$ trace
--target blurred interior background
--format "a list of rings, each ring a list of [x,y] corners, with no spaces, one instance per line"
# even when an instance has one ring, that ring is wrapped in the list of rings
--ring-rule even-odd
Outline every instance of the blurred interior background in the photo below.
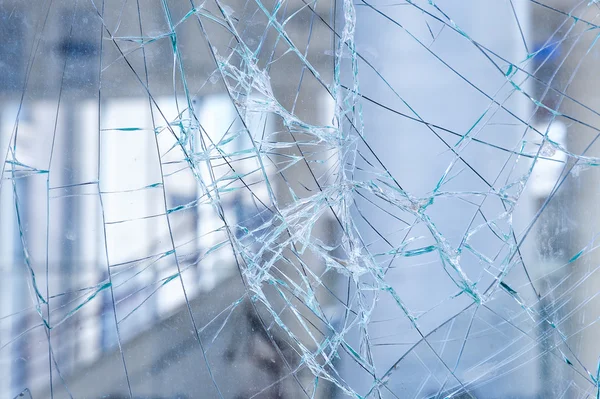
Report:
[[[306,1],[62,0],[31,2],[0,0],[0,152],[4,161],[0,189],[0,396],[10,398],[301,398],[363,397],[408,398],[591,398],[597,396],[600,346],[596,234],[600,231],[598,155],[598,5],[587,0],[345,1]],[[352,242],[360,242],[364,263],[378,268],[353,269]]]

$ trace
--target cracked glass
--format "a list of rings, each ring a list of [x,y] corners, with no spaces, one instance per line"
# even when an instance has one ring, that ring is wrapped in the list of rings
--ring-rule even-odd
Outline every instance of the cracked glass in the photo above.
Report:
[[[41,0],[0,0],[0,396],[4,398],[232,398],[469,398],[473,399],[600,398],[600,257],[596,240],[600,231],[600,78],[600,4],[595,0]]]

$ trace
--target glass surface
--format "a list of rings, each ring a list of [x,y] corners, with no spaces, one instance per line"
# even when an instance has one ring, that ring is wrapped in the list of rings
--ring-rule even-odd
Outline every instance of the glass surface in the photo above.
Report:
[[[594,0],[75,0],[0,0],[0,347],[0,397],[5,398],[478,398],[600,398],[600,290],[598,238],[600,231],[600,49],[600,5]]]

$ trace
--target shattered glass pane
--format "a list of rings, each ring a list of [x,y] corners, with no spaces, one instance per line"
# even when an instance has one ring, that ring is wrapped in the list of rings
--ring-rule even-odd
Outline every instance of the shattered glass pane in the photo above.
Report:
[[[0,152],[3,161],[0,185],[0,396],[8,398],[596,398],[600,398],[600,257],[596,240],[600,231],[600,95],[599,65],[600,7],[596,0],[85,0],[0,0]]]

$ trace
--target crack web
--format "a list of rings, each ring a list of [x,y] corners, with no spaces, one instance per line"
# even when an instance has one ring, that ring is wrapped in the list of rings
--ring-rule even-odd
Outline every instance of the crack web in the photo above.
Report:
[[[600,398],[600,283],[598,272],[600,121],[597,72],[600,7],[595,1],[467,0],[461,2],[409,0],[47,0],[31,4],[14,0],[0,0],[0,152],[3,156],[0,207],[0,394],[10,398],[331,398]]]

